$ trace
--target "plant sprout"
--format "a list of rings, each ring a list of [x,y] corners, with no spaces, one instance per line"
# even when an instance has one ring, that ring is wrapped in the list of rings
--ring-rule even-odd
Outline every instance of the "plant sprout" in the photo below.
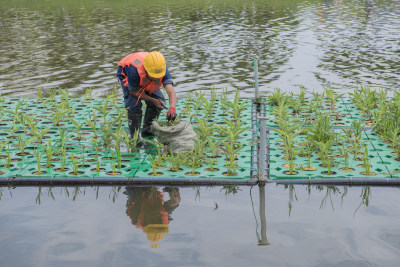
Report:
[[[19,134],[18,139],[18,147],[20,150],[20,155],[28,155],[28,153],[25,153],[25,150],[26,146],[34,140],[37,138],[33,137],[26,140],[23,140],[21,136]]]
[[[367,175],[371,175],[371,170],[370,172],[371,166],[369,161],[368,150],[367,146],[365,144],[364,148],[363,161],[363,166],[365,169],[365,174]]]
[[[15,122],[13,124],[13,128],[11,129],[2,129],[5,131],[11,134],[11,135],[14,139],[16,137],[15,135],[16,131],[20,130],[18,129],[20,128],[16,127]]]
[[[91,139],[95,148],[96,152],[96,171],[98,172],[100,171],[100,167],[99,154],[98,156],[99,152],[98,143],[96,138],[93,138]]]
[[[34,149],[34,153],[37,159],[37,161],[38,169],[37,174],[41,174],[42,173],[41,168],[40,157],[40,153],[38,149]]]
[[[157,169],[156,156],[154,155],[150,155],[152,154],[148,155],[149,160],[151,165],[152,170],[152,174],[153,176],[157,176],[159,175],[157,171]]]
[[[72,122],[75,127],[75,129],[71,130],[78,135],[77,136],[78,141],[81,141],[82,139],[82,134],[81,129],[84,125],[86,123],[83,123],[79,124],[76,120],[72,119]]]
[[[53,154],[51,144],[51,139],[47,142],[46,146],[41,145],[41,146],[44,150],[47,156],[47,162],[46,167],[49,168],[51,167],[51,162]]]
[[[64,150],[64,148],[66,144],[66,143],[72,135],[71,133],[67,134],[66,133],[65,128],[60,128],[59,131],[59,138],[61,138],[55,141],[59,143],[60,143],[61,149],[62,150]]]
[[[5,139],[1,139],[0,144],[0,158],[2,155],[2,151],[6,145],[10,142],[9,140],[5,141],[3,140]]]
[[[76,159],[75,158],[73,153],[72,152],[70,157],[72,162],[73,170],[73,174],[76,175],[78,174],[78,163]]]

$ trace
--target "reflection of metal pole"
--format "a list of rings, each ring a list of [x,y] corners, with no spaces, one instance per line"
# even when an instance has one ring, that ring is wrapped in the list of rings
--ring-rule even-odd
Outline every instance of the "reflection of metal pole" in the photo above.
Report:
[[[260,211],[261,231],[261,240],[258,241],[258,245],[261,246],[268,245],[270,244],[267,239],[266,232],[267,228],[266,224],[265,205],[265,186],[259,186],[260,204]]]
[[[257,101],[259,99],[259,95],[258,80],[258,64],[257,59],[254,59],[254,78],[255,100]]]

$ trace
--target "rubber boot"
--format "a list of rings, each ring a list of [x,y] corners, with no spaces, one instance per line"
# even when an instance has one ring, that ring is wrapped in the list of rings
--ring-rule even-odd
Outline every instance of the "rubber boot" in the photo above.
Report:
[[[130,110],[128,110],[128,122],[130,133],[131,138],[133,138],[136,131],[140,131],[141,124],[142,120],[142,113],[141,109],[139,112],[134,112]],[[137,147],[143,147],[144,145],[144,141],[143,143],[142,138],[140,132],[139,133],[137,141]]]
[[[161,111],[159,110],[155,107],[151,107],[147,106],[144,118],[144,123],[142,131],[142,135],[143,137],[154,136],[154,135],[151,131],[151,129],[152,121],[157,118],[160,114]]]

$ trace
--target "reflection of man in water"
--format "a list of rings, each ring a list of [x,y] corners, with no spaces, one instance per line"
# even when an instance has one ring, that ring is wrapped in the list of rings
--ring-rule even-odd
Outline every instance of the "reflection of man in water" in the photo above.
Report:
[[[159,243],[156,243],[164,238],[164,236],[169,230],[169,222],[172,221],[171,214],[174,209],[178,207],[181,200],[179,190],[178,188],[164,188],[162,192],[168,192],[169,196],[169,200],[164,202],[164,198],[163,193],[159,192],[156,187],[127,187],[124,194],[128,195],[127,206],[127,214],[130,218],[132,224],[146,233],[149,241],[154,242],[151,246],[153,248],[159,247]]]

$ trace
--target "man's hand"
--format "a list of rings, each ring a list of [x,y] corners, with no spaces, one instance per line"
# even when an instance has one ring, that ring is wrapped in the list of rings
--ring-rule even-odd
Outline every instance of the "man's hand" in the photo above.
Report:
[[[167,113],[167,115],[166,115],[168,120],[175,120],[176,116],[177,116],[176,111],[176,109],[174,107],[170,107]]]
[[[157,109],[161,110],[165,108],[165,102],[163,102],[163,101],[159,99],[155,99],[155,101],[153,101],[154,104]]]

